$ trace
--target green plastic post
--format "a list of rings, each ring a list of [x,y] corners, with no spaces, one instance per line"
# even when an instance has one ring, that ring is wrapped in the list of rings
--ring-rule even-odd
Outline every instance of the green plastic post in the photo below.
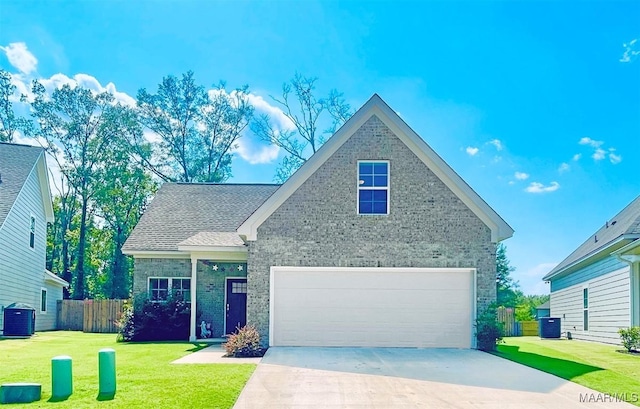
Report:
[[[57,356],[52,359],[52,397],[55,399],[66,399],[73,393],[72,369],[72,358],[68,356]]]
[[[99,351],[99,395],[115,395],[116,389],[116,369],[115,350],[110,348],[106,348]]]

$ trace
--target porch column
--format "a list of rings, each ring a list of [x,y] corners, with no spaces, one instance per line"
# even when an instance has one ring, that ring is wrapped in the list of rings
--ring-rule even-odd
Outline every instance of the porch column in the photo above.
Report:
[[[191,281],[190,286],[191,298],[190,321],[190,332],[189,341],[193,342],[197,340],[196,329],[196,309],[197,279],[197,260],[198,260],[196,256],[191,256]]]

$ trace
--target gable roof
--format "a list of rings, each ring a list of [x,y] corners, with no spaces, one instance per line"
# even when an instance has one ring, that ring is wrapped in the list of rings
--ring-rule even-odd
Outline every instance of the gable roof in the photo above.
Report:
[[[375,115],[433,172],[437,175],[453,193],[478,217],[491,229],[492,241],[497,242],[512,236],[513,230],[458,174],[375,93],[319,150],[306,161],[304,165],[289,178],[276,193],[272,196],[238,228],[238,233],[250,240],[257,240],[257,228],[274,212],[327,160],[371,117]]]
[[[43,148],[26,145],[15,144],[0,142],[0,227],[2,226],[23,187],[32,171],[36,171],[39,177],[41,194],[45,208],[46,222],[53,222],[53,210],[50,193],[48,175],[46,166],[45,153]]]
[[[123,246],[123,252],[127,253],[141,251],[178,251],[178,245],[195,246],[203,244],[214,245],[238,245],[236,229],[250,215],[270,196],[278,189],[279,185],[265,184],[216,184],[194,183],[165,183],[161,187]],[[205,239],[215,239],[213,243]]]
[[[620,247],[640,238],[640,196],[634,200],[615,216],[609,220],[595,233],[546,275],[542,280],[548,280],[564,272],[577,264],[586,260],[589,258],[606,250],[608,254],[615,249],[612,247]]]

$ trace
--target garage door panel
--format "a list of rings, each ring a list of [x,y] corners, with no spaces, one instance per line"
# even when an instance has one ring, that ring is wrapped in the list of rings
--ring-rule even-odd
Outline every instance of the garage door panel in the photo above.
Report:
[[[463,276],[459,273],[447,272],[438,272],[429,273],[429,277],[410,274],[402,274],[372,275],[366,272],[356,272],[340,273],[327,271],[315,272],[288,272],[279,272],[276,281],[279,289],[308,289],[312,288],[323,289],[343,289],[347,290],[376,289],[384,288],[390,290],[396,289],[403,290],[414,288],[422,288],[428,284],[433,289],[447,289],[451,290],[470,289],[472,284],[468,276]]]
[[[272,316],[272,345],[307,346],[385,346],[408,347],[448,347],[469,348],[471,344],[471,319],[473,311],[473,270],[381,269],[341,269],[335,272],[328,269],[299,268],[293,271],[273,269],[272,276],[271,312]]]

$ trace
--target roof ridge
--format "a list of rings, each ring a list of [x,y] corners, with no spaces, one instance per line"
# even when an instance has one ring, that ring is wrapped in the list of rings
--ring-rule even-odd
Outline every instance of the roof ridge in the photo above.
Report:
[[[23,144],[24,143],[5,142],[0,142],[0,145],[15,146],[25,147],[34,148],[41,150],[45,150],[44,149],[42,146]]]
[[[279,186],[282,184],[274,183],[226,183],[204,182],[165,182],[165,184],[184,185],[195,185],[218,186]]]

